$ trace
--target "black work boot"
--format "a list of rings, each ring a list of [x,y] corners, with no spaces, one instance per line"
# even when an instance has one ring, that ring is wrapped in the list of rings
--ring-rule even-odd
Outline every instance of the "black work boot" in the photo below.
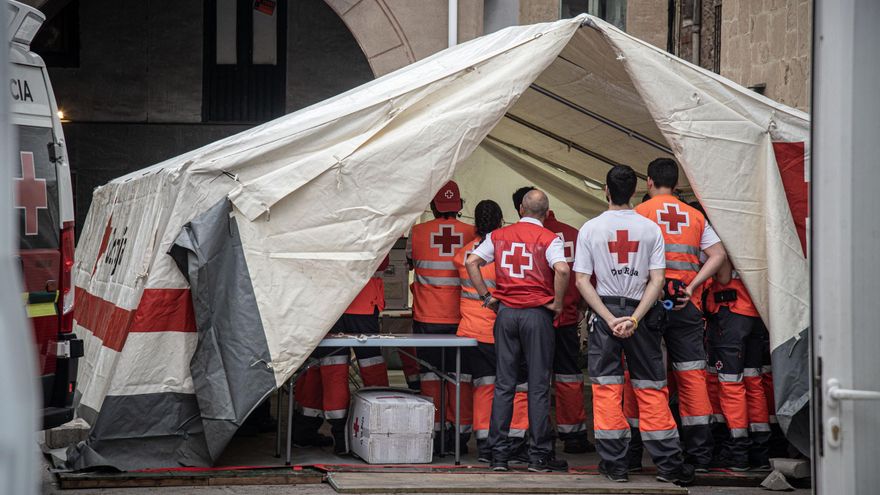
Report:
[[[340,419],[333,419],[328,421],[331,426],[331,434],[333,438],[334,454],[339,455],[343,455],[348,453],[346,438],[346,421],[345,417]]]
[[[476,441],[477,449],[478,462],[485,463],[490,463],[492,459],[492,452],[488,445],[488,439],[482,439],[478,438]]]
[[[627,482],[629,481],[627,472],[619,473],[611,472],[607,467],[604,461],[600,460],[598,467],[599,473],[603,475],[611,481],[616,482]],[[641,466],[638,468],[641,469]]]
[[[551,455],[547,455],[530,462],[528,466],[528,471],[533,472],[550,472],[555,471],[564,472],[568,472],[568,463],[564,460],[555,458]]]
[[[658,473],[656,477],[657,481],[672,483],[681,486],[688,486],[694,483],[695,479],[695,475],[694,466],[690,464],[684,463],[676,471],[668,473]]]
[[[333,440],[317,432],[323,423],[323,418],[317,417],[305,416],[298,412],[296,412],[294,420],[295,427],[293,437],[293,445],[300,448],[305,447],[325,447],[333,444]]]
[[[570,434],[563,438],[563,452],[571,454],[581,454],[595,451],[595,447],[589,442],[586,432],[583,432],[575,434]]]

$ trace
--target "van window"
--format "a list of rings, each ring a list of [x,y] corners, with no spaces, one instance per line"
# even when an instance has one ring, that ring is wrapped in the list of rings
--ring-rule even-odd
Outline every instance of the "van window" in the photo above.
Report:
[[[54,142],[52,129],[47,127],[19,125],[15,126],[19,136],[19,152],[13,163],[14,200],[19,220],[20,250],[49,249],[59,249],[60,224],[57,179],[55,165],[50,161],[48,148],[49,144]]]

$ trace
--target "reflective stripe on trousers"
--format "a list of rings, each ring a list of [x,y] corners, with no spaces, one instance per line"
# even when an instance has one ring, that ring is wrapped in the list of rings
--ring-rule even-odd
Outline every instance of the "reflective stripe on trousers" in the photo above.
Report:
[[[384,364],[385,361],[383,356],[379,355],[380,356],[376,356],[362,359],[358,359],[358,363],[359,367],[367,367]]]

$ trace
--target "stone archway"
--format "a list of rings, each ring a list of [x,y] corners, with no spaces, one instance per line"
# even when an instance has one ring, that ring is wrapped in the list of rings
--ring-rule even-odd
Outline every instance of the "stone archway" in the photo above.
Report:
[[[375,76],[379,77],[446,48],[447,44],[447,3],[443,1],[424,1],[418,2],[394,0],[325,0],[347,26],[362,49]],[[471,39],[482,34],[483,20],[482,0],[459,0],[459,41]]]

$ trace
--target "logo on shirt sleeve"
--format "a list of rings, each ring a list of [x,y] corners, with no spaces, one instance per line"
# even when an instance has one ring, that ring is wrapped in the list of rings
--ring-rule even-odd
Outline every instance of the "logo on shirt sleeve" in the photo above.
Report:
[[[566,241],[562,232],[558,232],[554,234],[563,242],[565,261],[569,263],[574,263],[574,241]]]
[[[507,269],[509,276],[513,278],[524,278],[526,271],[532,270],[533,266],[533,255],[526,250],[526,245],[523,243],[513,242],[509,250],[502,252],[500,267]]]
[[[688,213],[679,211],[677,204],[671,203],[664,203],[664,210],[657,210],[657,223],[664,227],[665,231],[670,234],[681,234],[681,228],[689,226],[689,217]]]
[[[439,231],[430,233],[430,246],[438,250],[440,256],[454,256],[455,252],[464,245],[464,237],[462,233],[457,233],[452,225],[442,225]]]

